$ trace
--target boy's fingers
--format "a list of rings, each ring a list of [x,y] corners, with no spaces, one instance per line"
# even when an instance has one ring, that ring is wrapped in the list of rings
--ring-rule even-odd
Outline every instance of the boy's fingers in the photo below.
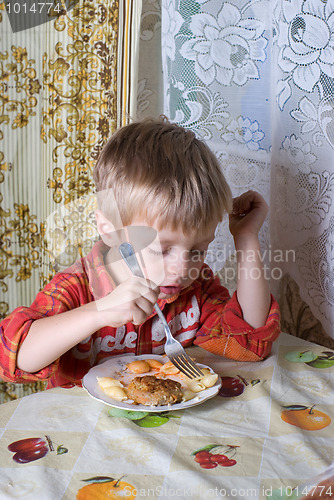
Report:
[[[152,281],[141,278],[141,280],[143,280],[139,285],[138,291],[141,292],[139,296],[143,296],[149,300],[150,302],[155,303],[160,290],[158,286],[154,283]]]
[[[159,291],[159,287],[152,281],[148,279],[139,277],[134,277],[129,279],[134,280],[135,283],[139,283],[140,284],[146,288],[155,291]]]
[[[146,282],[149,288],[153,290],[155,292],[159,292],[159,286],[155,283],[152,281],[147,279]]]
[[[151,290],[147,290],[149,291],[143,293],[141,296],[142,297],[152,305],[153,305],[156,303],[158,296],[158,292],[156,293]]]
[[[155,301],[153,302],[147,300],[143,297],[139,297],[141,298],[137,299],[136,304],[139,309],[144,312],[145,316],[143,320],[144,320],[147,315],[151,314]]]
[[[96,301],[96,306],[98,310],[115,310],[115,308],[124,306],[131,307],[130,303],[133,305],[141,298],[152,307],[157,300],[159,293],[159,287],[151,281],[145,279],[132,276],[124,282],[116,287],[115,289],[106,296]]]
[[[233,206],[232,215],[245,215],[254,208],[261,206],[267,206],[267,205],[264,199],[257,191],[249,190],[238,197],[233,199]]]
[[[126,297],[123,293],[122,296],[124,303],[132,302],[134,306],[142,309],[148,314],[152,312],[153,305],[157,302],[160,289],[156,284],[151,281],[144,278],[134,278],[136,279],[130,278],[129,289],[130,295]],[[145,317],[141,320],[144,321]]]
[[[250,207],[250,203],[246,203],[242,200],[239,198],[237,198],[233,204],[232,216],[233,215],[243,215],[248,211]]]

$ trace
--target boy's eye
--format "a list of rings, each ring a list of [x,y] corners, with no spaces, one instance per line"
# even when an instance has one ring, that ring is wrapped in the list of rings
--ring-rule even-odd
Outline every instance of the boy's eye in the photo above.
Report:
[[[162,255],[162,251],[160,250],[155,250],[149,247],[148,248],[149,253],[154,254],[152,255],[158,256]]]
[[[150,247],[148,247],[148,251],[153,255],[157,256],[166,255],[169,251],[170,250],[169,248],[163,249],[154,249]]]
[[[164,248],[160,249],[156,249],[149,247],[148,248],[149,253],[150,253],[155,256],[163,256],[167,255],[170,251],[171,247]],[[190,258],[193,259],[197,259],[199,260],[204,258],[206,254],[206,250],[191,249],[190,254]]]

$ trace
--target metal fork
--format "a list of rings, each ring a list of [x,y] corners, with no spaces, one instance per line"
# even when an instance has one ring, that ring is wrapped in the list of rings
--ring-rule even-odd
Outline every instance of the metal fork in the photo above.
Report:
[[[166,354],[172,363],[184,374],[189,378],[192,379],[203,376],[202,372],[185,351],[181,344],[173,337],[165,317],[158,304],[156,302],[154,308],[163,324],[166,335],[166,340],[164,348]],[[131,243],[126,242],[119,245],[119,251],[123,259],[124,259],[131,271],[135,276],[145,278],[137,259],[135,253],[134,249]]]

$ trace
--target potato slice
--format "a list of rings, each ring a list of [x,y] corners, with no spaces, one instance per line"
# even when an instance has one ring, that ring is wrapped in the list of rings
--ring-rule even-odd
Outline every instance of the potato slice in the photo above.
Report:
[[[105,390],[106,388],[113,387],[123,387],[122,383],[120,381],[110,377],[97,377],[98,384],[102,390]]]
[[[123,401],[127,399],[128,399],[126,393],[123,388],[114,386],[112,387],[107,387],[104,391],[105,394],[113,399],[117,400],[118,401]]]

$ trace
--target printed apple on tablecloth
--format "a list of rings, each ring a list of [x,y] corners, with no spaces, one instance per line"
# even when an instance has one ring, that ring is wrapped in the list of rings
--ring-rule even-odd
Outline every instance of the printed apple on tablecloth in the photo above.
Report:
[[[318,369],[331,368],[334,364],[334,351],[322,351],[320,355],[317,354],[309,350],[305,351],[290,351],[284,354],[284,358],[288,361],[292,363],[304,363],[309,366],[313,368],[320,368]]]

